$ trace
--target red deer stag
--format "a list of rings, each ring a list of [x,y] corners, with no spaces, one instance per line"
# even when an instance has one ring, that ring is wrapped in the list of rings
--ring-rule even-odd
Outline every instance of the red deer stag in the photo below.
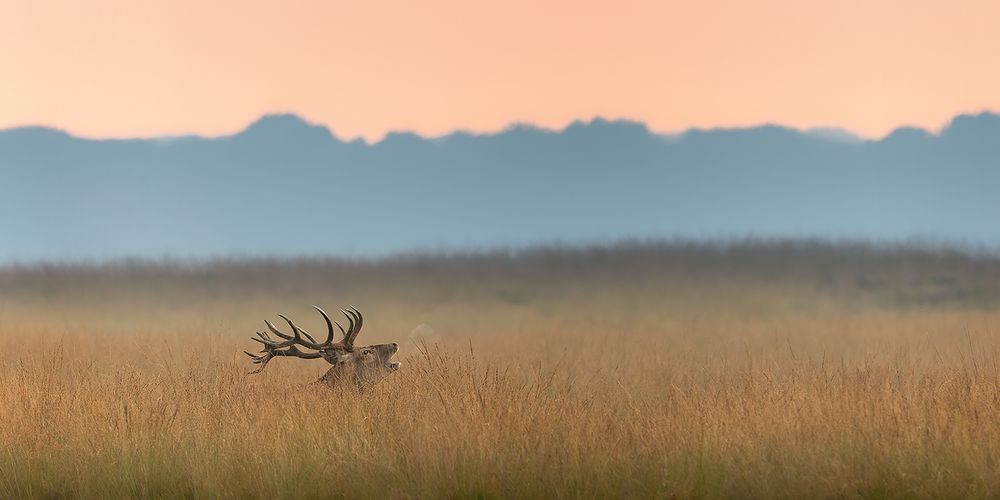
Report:
[[[391,360],[398,350],[397,343],[378,344],[361,347],[355,347],[354,342],[362,327],[363,321],[361,313],[354,307],[340,311],[347,317],[348,327],[346,331],[338,322],[334,322],[320,307],[313,306],[325,319],[328,329],[328,335],[324,342],[318,343],[306,332],[297,326],[286,316],[279,314],[288,324],[292,331],[290,335],[280,331],[268,321],[264,320],[268,330],[282,340],[275,340],[266,332],[256,332],[257,337],[250,338],[263,344],[263,350],[257,355],[244,351],[260,367],[251,373],[260,373],[272,358],[280,356],[291,356],[306,359],[315,359],[322,358],[333,366],[316,382],[330,385],[348,380],[358,385],[366,385],[379,381],[398,369],[402,363]],[[339,328],[343,336],[341,341],[334,343],[334,323]],[[316,352],[301,351],[297,346],[303,347]]]

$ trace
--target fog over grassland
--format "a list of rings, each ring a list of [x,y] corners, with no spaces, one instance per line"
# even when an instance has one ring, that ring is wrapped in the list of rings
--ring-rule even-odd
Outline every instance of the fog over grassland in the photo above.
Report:
[[[293,115],[267,115],[236,135],[213,138],[191,137],[125,140],[86,140],[49,128],[29,127],[0,131],[0,262],[91,258],[246,255],[376,255],[417,250],[456,250],[551,243],[584,243],[630,238],[824,237],[898,240],[916,237],[994,247],[1000,244],[1000,115],[959,115],[938,133],[904,127],[879,140],[863,140],[836,130],[799,131],[773,125],[742,129],[692,130],[677,135],[657,135],[638,122],[597,120],[575,123],[558,132],[517,125],[495,134],[458,133],[431,139],[398,132],[375,144],[337,139],[327,128],[312,125]]]

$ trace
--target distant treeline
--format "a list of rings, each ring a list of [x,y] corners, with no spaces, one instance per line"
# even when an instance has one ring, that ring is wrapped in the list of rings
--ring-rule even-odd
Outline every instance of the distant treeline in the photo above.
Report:
[[[693,283],[706,282],[737,285],[782,284],[804,285],[841,294],[861,293],[883,295],[898,302],[919,304],[941,302],[987,305],[1000,302],[1000,254],[949,245],[925,243],[883,244],[855,241],[789,240],[747,240],[720,242],[670,241],[625,241],[604,245],[578,246],[538,246],[521,250],[406,254],[372,259],[326,258],[238,258],[195,260],[123,260],[100,263],[52,263],[0,267],[0,296],[44,296],[105,290],[197,290],[201,293],[235,295],[265,293],[304,294],[333,288],[344,293],[401,287],[432,292],[451,287],[546,289],[654,289],[675,291]]]

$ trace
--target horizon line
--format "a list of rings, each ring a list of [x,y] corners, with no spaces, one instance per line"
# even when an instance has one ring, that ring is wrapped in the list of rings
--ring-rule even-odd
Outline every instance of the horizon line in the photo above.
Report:
[[[901,124],[894,127],[888,132],[878,137],[869,137],[848,128],[836,125],[817,125],[806,128],[787,125],[772,121],[743,125],[692,126],[676,131],[660,131],[651,129],[646,121],[628,117],[613,117],[597,114],[575,118],[558,127],[549,127],[526,121],[514,120],[499,128],[488,130],[475,130],[459,127],[454,128],[443,134],[424,134],[411,129],[389,129],[376,140],[370,140],[360,135],[349,138],[338,136],[331,125],[309,119],[305,114],[293,111],[274,111],[264,112],[241,127],[227,133],[215,134],[204,134],[193,132],[122,136],[93,136],[79,133],[54,125],[31,123],[0,128],[0,134],[11,131],[30,129],[44,129],[62,133],[74,139],[91,141],[170,140],[193,138],[207,140],[223,139],[240,135],[267,118],[292,117],[311,127],[323,128],[335,139],[345,143],[360,142],[369,146],[375,146],[385,141],[391,136],[412,135],[427,141],[441,140],[456,135],[463,134],[477,137],[494,136],[516,129],[523,128],[547,133],[560,134],[574,126],[589,125],[600,122],[613,123],[627,123],[641,125],[650,135],[668,138],[676,138],[692,132],[738,131],[772,127],[813,135],[828,131],[841,137],[828,136],[829,140],[837,142],[879,142],[902,130],[919,130],[936,137],[957,119],[963,117],[1000,116],[1000,110],[983,107],[976,111],[957,112],[943,123],[932,129],[917,125]]]

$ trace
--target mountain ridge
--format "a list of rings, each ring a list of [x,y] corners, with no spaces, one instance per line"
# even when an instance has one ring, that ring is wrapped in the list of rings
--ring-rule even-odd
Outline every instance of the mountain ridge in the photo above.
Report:
[[[881,140],[853,140],[839,131],[805,131],[774,125],[746,128],[692,129],[679,134],[657,134],[638,121],[598,119],[576,122],[558,131],[517,123],[498,133],[455,132],[432,139],[401,131],[374,143],[341,140],[327,128],[290,114],[264,116],[238,133],[220,137],[183,136],[172,138],[94,140],[77,138],[56,129],[32,127],[0,131],[0,262],[125,257],[259,255],[376,255],[417,250],[456,250],[552,243],[589,243],[625,238],[825,237],[899,240],[913,237],[1000,246],[1000,115],[985,113],[957,116],[936,135],[923,129],[901,127]]]
[[[328,126],[312,122],[293,112],[265,113],[239,130],[228,134],[212,135],[190,134],[137,137],[95,138],[75,135],[56,126],[44,125],[17,126],[0,129],[0,135],[37,132],[42,133],[58,133],[76,140],[94,142],[138,141],[215,140],[256,135],[260,132],[274,133],[316,133],[328,136],[338,142],[346,144],[359,143],[370,147],[376,146],[390,138],[410,137],[425,141],[441,142],[453,137],[470,138],[495,137],[512,131],[548,134],[560,134],[596,126],[625,127],[634,128],[654,137],[674,139],[691,134],[736,132],[775,128],[826,140],[844,142],[882,142],[899,133],[921,132],[929,136],[940,137],[957,126],[964,127],[973,122],[986,122],[1000,129],[1000,112],[984,110],[977,112],[956,114],[936,132],[922,127],[900,125],[880,138],[866,138],[844,127],[832,126],[816,126],[803,129],[771,122],[745,126],[691,127],[678,132],[654,132],[643,121],[625,118],[607,118],[599,115],[588,119],[575,119],[561,128],[549,128],[525,122],[513,122],[497,131],[478,132],[461,129],[456,129],[440,135],[424,135],[408,130],[390,130],[378,141],[368,141],[360,137],[346,138],[336,135]]]

